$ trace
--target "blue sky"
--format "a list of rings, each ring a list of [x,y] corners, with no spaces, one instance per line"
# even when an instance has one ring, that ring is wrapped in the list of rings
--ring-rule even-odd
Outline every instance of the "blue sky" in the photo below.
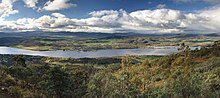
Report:
[[[171,33],[188,32],[211,33],[218,33],[218,27],[217,22],[219,22],[220,6],[219,7],[220,0],[0,0],[0,31],[14,31],[18,32],[23,31],[52,31],[57,32],[61,31],[78,32],[105,32],[109,33],[120,32],[127,32],[150,33]]]
[[[36,10],[31,9],[33,8],[28,8],[23,5],[25,5],[24,2],[20,1],[15,2],[13,5],[14,5],[14,9],[18,9],[19,11],[19,13],[6,18],[11,20],[13,19],[24,18],[22,17],[36,18],[46,14],[46,15],[49,14],[56,12],[62,13],[71,18],[85,18],[90,16],[87,14],[93,11],[104,10],[116,10],[123,9],[129,12],[140,10],[149,9],[156,9],[159,4],[163,4],[166,5],[166,8],[174,9],[179,10],[186,12],[194,12],[194,11],[203,9],[208,8],[216,4],[209,3],[205,2],[176,2],[173,0],[70,0],[69,3],[75,4],[78,6],[76,7],[71,7],[67,9],[65,9],[54,11],[49,11],[39,12]],[[41,7],[49,0],[39,0],[37,5],[40,7]]]

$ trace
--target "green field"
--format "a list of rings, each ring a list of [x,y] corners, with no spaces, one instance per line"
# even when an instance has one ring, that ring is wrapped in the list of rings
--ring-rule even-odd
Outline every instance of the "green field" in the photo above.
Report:
[[[197,34],[175,34],[153,35],[146,34],[124,33],[126,34],[118,33],[111,34],[105,33],[68,33],[63,32],[65,33],[60,32],[62,33],[44,33],[37,35],[34,32],[33,35],[29,35],[28,37],[19,33],[15,36],[7,35],[11,37],[4,36],[6,37],[0,37],[0,45],[2,46],[6,46],[19,48],[31,50],[43,50],[41,51],[48,50],[69,50],[86,51],[90,51],[104,49],[126,49],[141,48],[145,48],[159,46],[177,46],[183,42],[191,46],[206,46],[214,43],[214,41],[220,40],[220,35],[214,34],[205,35]]]

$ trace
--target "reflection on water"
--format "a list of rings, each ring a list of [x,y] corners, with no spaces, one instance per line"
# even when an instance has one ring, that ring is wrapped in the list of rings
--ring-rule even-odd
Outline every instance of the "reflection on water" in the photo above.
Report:
[[[158,48],[160,49],[115,49],[101,50],[85,52],[71,51],[33,51],[20,49],[7,47],[0,47],[0,54],[8,54],[25,55],[42,56],[58,57],[69,58],[89,58],[106,57],[120,56],[131,55],[166,55],[176,53],[178,52],[177,47],[175,47],[164,49]],[[193,50],[195,48],[194,46]]]

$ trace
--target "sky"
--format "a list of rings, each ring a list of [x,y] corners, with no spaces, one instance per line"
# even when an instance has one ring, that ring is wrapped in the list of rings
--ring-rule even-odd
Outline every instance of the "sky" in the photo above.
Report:
[[[0,32],[27,32],[32,31],[55,32],[59,32],[63,31],[70,32],[89,32],[112,33],[125,33],[129,32],[140,33],[145,33],[149,34],[154,33],[219,33],[220,29],[220,0],[0,0]]]

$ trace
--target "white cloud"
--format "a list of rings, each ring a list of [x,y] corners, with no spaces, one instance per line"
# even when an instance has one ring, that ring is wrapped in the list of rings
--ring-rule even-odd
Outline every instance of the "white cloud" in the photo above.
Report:
[[[219,27],[220,29],[220,24],[219,26],[220,22],[220,19],[219,21],[220,17],[220,7],[214,7],[214,8],[202,11],[203,12],[199,13],[200,18],[201,16],[205,18],[207,20],[205,21],[201,21],[201,20],[198,22],[203,22],[204,26],[203,24],[203,28],[214,31],[219,32],[220,31]],[[206,24],[208,25],[205,25]]]
[[[118,14],[118,11],[112,10],[104,10],[100,11],[94,11],[88,14],[95,17],[100,17],[105,15]]]
[[[90,17],[88,18],[80,19],[72,18],[68,18],[64,15],[59,13],[53,13],[50,15],[45,15],[36,19],[29,18],[25,18],[19,19],[15,21],[10,21],[0,20],[0,31],[9,31],[7,30],[16,31],[35,31],[39,30],[44,31],[51,31],[56,32],[60,31],[79,32],[113,32],[111,33],[118,32],[128,32],[151,33],[173,33],[186,32],[209,33],[219,33],[220,29],[220,7],[213,7],[215,8],[200,11],[193,13],[185,13],[178,10],[167,9],[145,10],[134,11],[129,13],[123,10],[110,10],[94,11],[89,13]]]
[[[0,18],[3,18],[12,14],[14,14],[18,13],[18,10],[14,10],[13,7],[13,3],[17,0],[2,0],[2,2],[0,4]]]
[[[46,2],[43,8],[41,9],[43,10],[52,11],[66,9],[71,7],[75,7],[78,5],[70,3],[69,4],[69,0],[54,0]]]
[[[160,9],[168,7],[165,5],[167,4],[159,4],[159,6],[158,4],[156,8]]]
[[[64,15],[59,13],[52,13],[52,16],[59,18],[63,18],[67,16]]]
[[[36,4],[38,3],[38,0],[23,0],[27,7],[31,8],[35,8],[33,9],[37,8]]]

